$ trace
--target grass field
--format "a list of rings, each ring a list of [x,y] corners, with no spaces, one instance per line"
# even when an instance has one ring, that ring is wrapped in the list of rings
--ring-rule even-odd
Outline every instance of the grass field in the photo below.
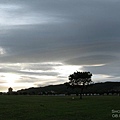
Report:
[[[120,110],[120,97],[118,96],[93,96],[83,97],[83,100],[80,100],[79,97],[75,97],[73,100],[71,96],[12,96],[2,95],[4,96],[0,96],[0,120],[116,120],[120,119],[120,117],[116,118],[114,118],[113,119],[111,110]]]

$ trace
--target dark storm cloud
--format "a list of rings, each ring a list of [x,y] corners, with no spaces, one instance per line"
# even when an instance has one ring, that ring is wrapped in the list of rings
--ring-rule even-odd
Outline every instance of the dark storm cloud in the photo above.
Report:
[[[91,71],[93,74],[104,74],[109,75],[114,77],[112,78],[114,78],[118,77],[118,81],[120,79],[120,75],[118,71],[119,71],[120,65],[119,61],[116,62],[114,63],[115,62],[104,65],[100,66],[84,66],[83,69],[84,70],[86,71],[87,70]]]
[[[105,44],[104,46],[109,46],[109,42],[114,41],[118,44],[111,46],[113,48],[117,48],[114,46],[119,46],[118,41],[119,43],[119,33],[120,29],[119,25],[119,11],[118,13],[119,8],[118,3],[111,1],[110,2],[106,1],[85,1],[81,0],[81,1],[76,0],[75,2],[69,0],[69,5],[67,0],[65,1],[39,1],[35,0],[37,1],[30,1],[32,2],[25,1],[19,2],[15,2],[16,4],[24,7],[23,10],[28,11],[25,13],[32,11],[31,18],[32,20],[32,15],[38,18],[36,19],[33,17],[37,24],[36,26],[33,22],[33,25],[20,25],[17,27],[12,27],[15,29],[10,28],[10,34],[1,38],[1,45],[4,47],[9,46],[7,47],[11,49],[7,52],[13,54],[12,58],[14,58],[14,60],[10,58],[10,61],[17,62],[22,62],[27,61],[27,57],[36,57],[36,62],[38,57],[39,58],[43,58],[45,59],[51,57],[58,58],[57,54],[64,49],[67,51],[65,55],[62,53],[59,55],[65,58],[66,54],[70,54],[69,52],[72,52],[72,49],[68,51],[67,52],[68,48],[73,47],[77,47],[77,49],[85,49],[83,54],[85,54],[86,50],[90,52],[94,52],[88,48],[91,43],[93,43],[97,46],[99,46],[97,42],[95,41],[101,41],[101,44]],[[53,21],[52,23],[48,20],[48,23],[42,25],[37,21],[41,21],[40,16],[35,15],[32,13],[38,13],[39,15],[42,13],[46,16],[47,13],[48,18],[51,16],[53,17]],[[54,19],[58,18],[59,20],[60,21],[56,24],[55,20]],[[115,50],[110,48],[108,49],[107,47],[103,49],[106,50]],[[57,52],[53,54],[52,54],[55,50]],[[50,52],[50,56],[46,54]],[[24,13],[23,13],[19,16],[23,15],[24,18]],[[19,61],[18,59],[16,60],[19,56]],[[30,16],[30,12],[28,15]],[[97,50],[97,48],[93,50]],[[20,14],[15,13],[18,15]],[[29,62],[30,58],[28,61]]]
[[[109,55],[91,55],[89,56],[85,56],[77,58],[74,58],[64,62],[66,62],[66,63],[74,65],[94,65],[105,64],[117,61],[119,60],[117,57]]]

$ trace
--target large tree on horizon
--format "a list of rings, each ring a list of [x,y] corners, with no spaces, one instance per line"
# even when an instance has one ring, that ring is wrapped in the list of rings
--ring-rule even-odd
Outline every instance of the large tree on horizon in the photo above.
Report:
[[[91,84],[92,83],[91,76],[92,78],[92,74],[89,72],[77,72],[79,71],[72,73],[74,74],[69,75],[69,82],[65,83],[67,84],[67,86],[74,88],[80,88],[80,99],[82,99],[83,89],[84,91],[85,86],[87,86]]]

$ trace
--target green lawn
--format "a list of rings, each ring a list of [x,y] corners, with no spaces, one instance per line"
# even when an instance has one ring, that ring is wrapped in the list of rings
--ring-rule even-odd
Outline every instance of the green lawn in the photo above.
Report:
[[[118,118],[112,118],[112,110],[120,110],[120,96],[96,96],[90,97],[92,96],[84,97],[83,96],[83,100],[80,100],[79,97],[75,97],[73,100],[71,96],[26,96],[21,96],[1,95],[0,98],[0,120],[116,120],[120,119],[120,117]]]

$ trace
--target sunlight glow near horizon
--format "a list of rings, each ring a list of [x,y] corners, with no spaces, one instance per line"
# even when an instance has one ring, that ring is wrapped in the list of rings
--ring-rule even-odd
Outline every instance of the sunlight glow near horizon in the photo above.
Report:
[[[55,62],[49,62],[45,63],[39,63],[38,65],[43,65],[47,66],[45,65],[51,66],[51,70],[47,70],[43,71],[44,70],[40,69],[41,67],[34,70],[35,69],[29,69],[29,66],[30,68],[32,64],[33,66],[38,64],[31,63],[29,64],[30,63],[25,64],[27,63],[19,64],[21,63],[13,64],[8,64],[8,66],[9,70],[11,66],[15,66],[13,67],[16,69],[16,73],[15,70],[14,73],[4,73],[6,72],[0,73],[0,79],[1,79],[3,83],[2,84],[5,88],[8,87],[6,88],[12,87],[15,91],[19,89],[17,88],[22,89],[32,87],[44,86],[48,85],[52,84],[51,85],[55,84],[60,83],[60,84],[65,82],[68,81],[68,76],[74,72],[78,70],[82,71],[82,66],[65,65],[63,63]],[[56,73],[56,75],[52,74],[47,74],[50,72]],[[29,71],[30,72],[34,73],[33,74],[29,74]],[[18,71],[18,69],[20,73],[17,73]],[[5,90],[3,91],[8,91],[6,90]],[[25,71],[25,75],[24,73]],[[26,74],[27,72],[28,74]]]
[[[82,72],[82,66],[70,65],[65,65],[61,66],[55,67],[55,71],[59,73],[61,77],[62,76],[67,77],[71,74],[78,70]]]
[[[1,92],[7,91],[6,87],[7,88],[11,87],[16,91],[20,89],[23,89],[31,87],[36,87],[45,86],[49,85],[62,84],[68,81],[69,81],[68,78],[69,75],[75,73],[73,72],[79,71],[83,72],[83,70],[84,66],[72,65],[67,65],[60,62],[48,62],[44,63],[22,63],[8,64],[8,66],[9,70],[11,66],[13,67],[14,65],[14,69],[17,71],[13,73],[7,72],[9,73],[0,73],[1,85],[2,85],[6,88]],[[90,71],[93,74],[92,79],[93,82],[97,82],[104,81],[112,79],[112,76],[105,75],[101,74],[95,74]],[[42,69],[43,65],[45,67],[51,67],[51,69],[45,70]],[[36,69],[31,69],[34,67],[36,67]],[[1,68],[2,69],[3,65],[4,67],[4,63]],[[1,89],[0,92],[2,89],[1,87]],[[98,66],[97,64],[96,66]],[[100,64],[99,66],[101,66]]]
[[[7,82],[3,84],[6,86],[9,87],[15,87],[16,85],[16,79],[17,81],[20,77],[18,75],[10,73],[5,73],[7,74],[4,74],[3,80],[5,80]]]

